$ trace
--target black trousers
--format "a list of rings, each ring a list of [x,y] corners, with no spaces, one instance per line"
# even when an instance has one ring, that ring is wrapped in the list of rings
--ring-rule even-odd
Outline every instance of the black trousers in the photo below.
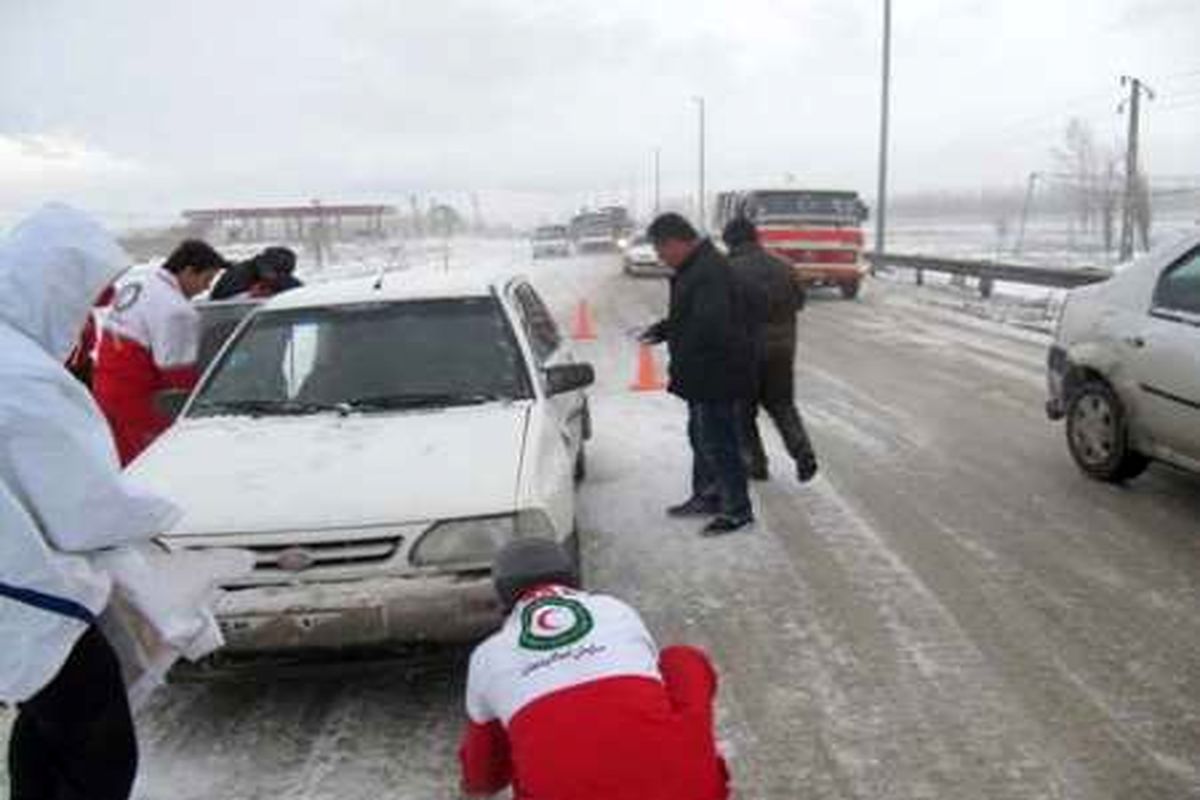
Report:
[[[735,401],[689,401],[688,433],[693,455],[692,487],[694,497],[719,497],[722,513],[739,515],[752,511],[748,490],[746,469],[740,453],[739,416],[740,404]]]
[[[795,347],[769,347],[759,362],[757,380],[757,403],[745,403],[742,409],[742,422],[743,446],[748,464],[753,470],[766,469],[767,459],[757,422],[759,408],[765,410],[773,421],[790,456],[798,462],[815,458],[811,443],[795,403],[794,380]]]
[[[124,683],[115,652],[101,633],[93,626],[79,639],[59,674],[33,698],[20,705],[11,731],[9,751],[10,800],[128,800],[136,774],[138,755],[133,723]]]

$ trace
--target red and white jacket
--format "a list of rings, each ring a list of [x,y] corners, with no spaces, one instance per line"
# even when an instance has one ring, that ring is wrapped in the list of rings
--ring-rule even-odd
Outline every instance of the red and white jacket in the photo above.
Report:
[[[523,597],[500,630],[477,648],[470,661],[466,700],[469,723],[460,748],[464,790],[471,795],[494,794],[512,783],[517,800],[722,800],[728,796],[726,768],[716,749],[712,723],[717,678],[705,654],[691,647],[673,647],[660,653],[636,611],[615,598],[548,586]]]
[[[182,292],[175,275],[160,268],[145,276],[125,282],[119,287],[110,312],[104,322],[94,370],[93,391],[113,431],[122,465],[128,464],[170,425],[170,420],[160,415],[154,406],[154,395],[165,389],[192,389],[199,377],[196,366],[199,344],[199,314]]]

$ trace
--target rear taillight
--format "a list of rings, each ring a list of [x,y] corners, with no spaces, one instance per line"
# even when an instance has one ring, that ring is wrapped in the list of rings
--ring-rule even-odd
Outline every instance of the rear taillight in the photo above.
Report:
[[[784,251],[783,255],[794,263],[801,264],[852,264],[857,262],[858,256],[857,251],[847,250],[833,250],[799,249],[799,250]]]

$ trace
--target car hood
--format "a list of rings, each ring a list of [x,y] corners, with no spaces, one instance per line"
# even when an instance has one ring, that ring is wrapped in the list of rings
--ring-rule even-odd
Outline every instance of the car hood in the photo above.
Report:
[[[169,532],[172,536],[305,530],[425,521],[514,511],[530,404],[518,402],[414,412],[286,417],[214,417],[182,420],[129,467],[132,478],[174,500],[184,511],[184,518]]]

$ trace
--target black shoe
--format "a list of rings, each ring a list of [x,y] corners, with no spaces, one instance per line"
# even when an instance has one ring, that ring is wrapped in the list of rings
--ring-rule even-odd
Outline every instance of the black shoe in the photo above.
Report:
[[[683,503],[669,507],[666,512],[668,516],[674,517],[712,516],[720,513],[720,504],[718,499],[704,496],[694,495]]]
[[[806,483],[812,480],[818,472],[818,465],[815,456],[810,453],[797,459],[797,478],[802,483]]]
[[[733,514],[721,513],[701,530],[700,536],[711,537],[727,534],[741,529],[751,524],[755,521],[753,513],[749,511]]]

